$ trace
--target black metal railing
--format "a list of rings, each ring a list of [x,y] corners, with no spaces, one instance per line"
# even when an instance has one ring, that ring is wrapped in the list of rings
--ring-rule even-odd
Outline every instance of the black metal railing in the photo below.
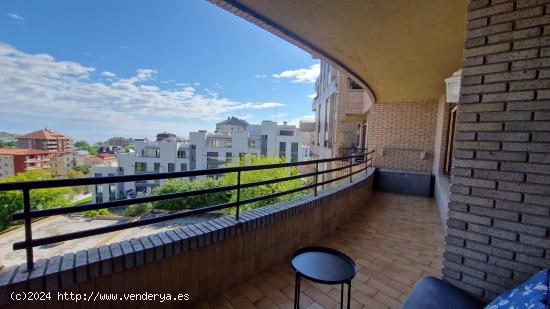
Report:
[[[27,269],[32,270],[34,265],[33,252],[34,247],[87,237],[156,223],[208,212],[220,210],[234,207],[236,211],[236,219],[239,220],[241,205],[262,201],[306,190],[313,189],[313,194],[317,196],[319,187],[348,178],[351,183],[353,176],[372,167],[372,151],[344,157],[287,163],[230,167],[205,170],[151,174],[65,179],[31,181],[23,182],[0,183],[0,192],[17,190],[22,191],[23,201],[23,210],[13,214],[13,220],[24,220],[25,240],[13,244],[13,250],[26,249]],[[237,183],[233,185],[181,192],[81,205],[43,209],[32,209],[30,198],[30,190],[53,188],[141,181],[218,175],[227,173],[237,173]],[[108,226],[83,230],[57,235],[39,238],[32,238],[32,220],[37,218],[131,205],[229,191],[236,190],[236,201],[178,212],[155,217]],[[278,178],[247,183],[241,183],[241,173],[248,171],[291,167],[308,166],[314,165],[314,171]],[[314,181],[301,187],[288,190],[242,200],[240,194],[242,189],[299,179],[311,177]],[[337,161],[337,167],[323,170],[319,170],[320,164]],[[336,177],[319,182],[319,175],[336,173]]]

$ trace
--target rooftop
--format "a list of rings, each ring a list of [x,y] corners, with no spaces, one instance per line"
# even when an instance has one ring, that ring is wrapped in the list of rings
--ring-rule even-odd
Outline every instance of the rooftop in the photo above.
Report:
[[[35,131],[28,134],[22,135],[17,137],[17,139],[66,139],[70,139],[70,138],[62,133],[54,131],[50,129],[46,128],[46,129]]]
[[[233,125],[242,126],[246,126],[250,125],[245,121],[235,117],[228,117],[228,119],[217,124],[218,125]]]

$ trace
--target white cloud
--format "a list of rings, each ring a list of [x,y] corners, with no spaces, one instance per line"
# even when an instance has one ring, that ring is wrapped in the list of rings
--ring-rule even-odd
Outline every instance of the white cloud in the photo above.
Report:
[[[282,113],[278,113],[270,116],[271,119],[280,120],[284,120],[288,115],[288,113],[284,113],[284,112]]]
[[[116,74],[108,71],[105,71],[100,74],[100,75],[104,77],[112,78],[116,77]]]
[[[237,118],[244,120],[251,120],[253,117],[253,115],[249,113],[248,113],[244,115],[242,115],[234,116]]]
[[[256,74],[255,77],[259,79],[262,79],[267,77],[267,75],[265,74]]]
[[[154,131],[179,127],[186,127],[189,122],[203,123],[222,119],[233,111],[246,110],[259,110],[285,105],[278,102],[239,102],[220,97],[216,92],[198,93],[196,89],[190,86],[173,89],[160,89],[154,82],[158,71],[148,68],[139,68],[132,77],[118,79],[113,82],[94,81],[89,76],[96,68],[87,67],[75,62],[57,60],[46,54],[31,54],[20,51],[9,45],[0,42],[0,118],[0,122],[16,119],[38,125],[46,120],[57,119],[61,123],[77,121],[79,130],[87,130],[90,135],[102,131],[127,133],[136,136],[145,135],[145,131]]]
[[[313,100],[318,95],[315,93],[311,93],[313,94],[307,95],[308,98]]]
[[[290,70],[284,71],[278,74],[273,74],[273,77],[278,78],[286,78],[290,79],[294,83],[314,83],[316,79],[320,73],[320,64],[315,64],[307,68],[303,68],[294,70]]]
[[[8,21],[12,24],[19,25],[24,25],[26,20],[26,19],[14,13],[7,13],[7,15],[10,19],[10,21]]]

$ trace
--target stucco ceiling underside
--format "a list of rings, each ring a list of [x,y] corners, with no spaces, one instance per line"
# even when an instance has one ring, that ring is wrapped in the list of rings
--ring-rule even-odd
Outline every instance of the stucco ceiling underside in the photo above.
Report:
[[[360,81],[368,86],[378,102],[408,102],[436,100],[444,93],[445,85],[443,80],[460,68],[462,59],[467,7],[467,0],[340,0],[336,1],[318,0],[299,1],[293,0],[211,0],[216,4],[272,32],[318,56],[326,59],[342,68],[346,69]]]

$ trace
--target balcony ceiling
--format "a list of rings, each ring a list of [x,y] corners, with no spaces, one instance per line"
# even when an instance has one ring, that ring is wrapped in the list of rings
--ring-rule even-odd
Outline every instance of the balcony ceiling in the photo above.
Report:
[[[305,1],[287,0],[210,0],[216,4],[268,30],[339,67],[346,69],[361,82],[369,87],[378,102],[408,102],[430,100],[437,100],[444,92],[444,78],[448,77],[461,66],[467,9],[467,0],[340,0],[336,1],[314,0]]]

